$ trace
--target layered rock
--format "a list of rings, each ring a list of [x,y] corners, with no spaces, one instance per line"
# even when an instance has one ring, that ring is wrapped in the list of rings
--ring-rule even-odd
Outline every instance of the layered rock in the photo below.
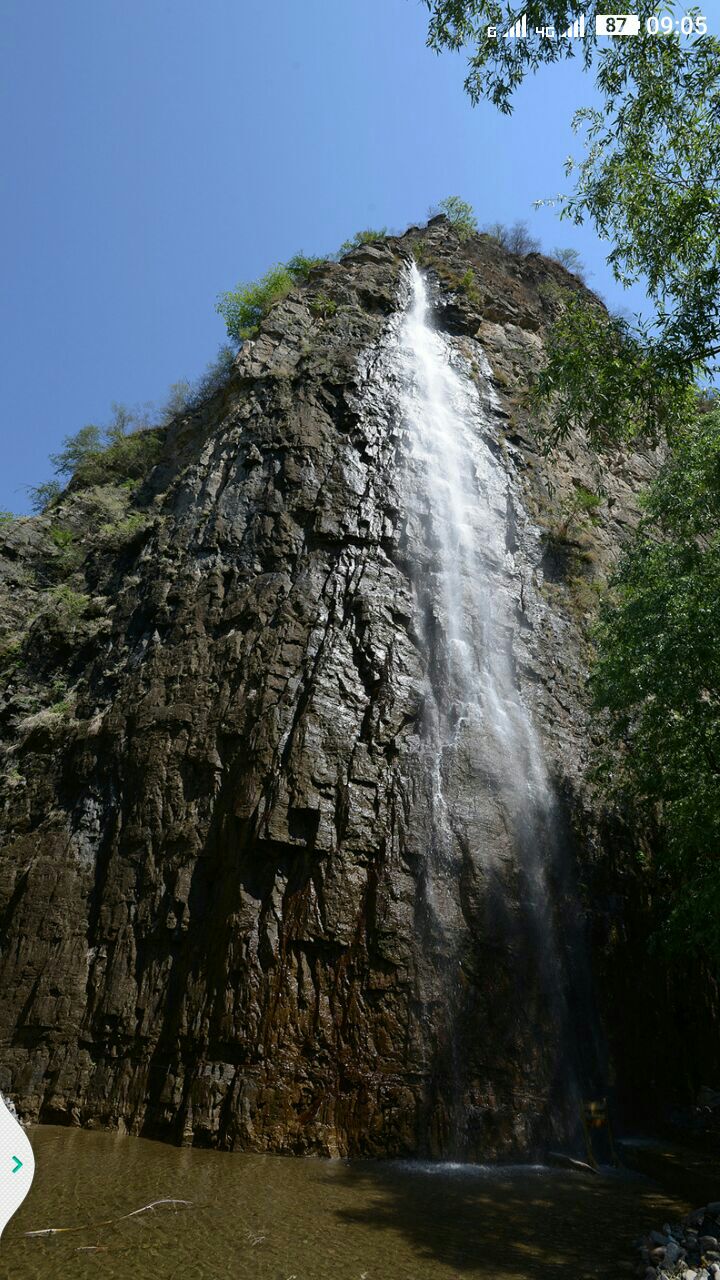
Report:
[[[164,431],[160,462],[135,494],[120,486],[72,487],[47,515],[2,526],[2,579],[7,605],[3,852],[0,867],[2,1034],[0,1085],[26,1118],[101,1125],[231,1148],[352,1154],[449,1153],[478,1158],[529,1153],[567,1129],[559,1046],[542,1039],[546,1010],[518,980],[532,975],[534,953],[503,919],[522,920],[521,902],[491,903],[471,840],[458,831],[457,902],[464,930],[451,949],[428,938],[418,904],[432,829],[423,700],[435,640],[419,612],[418,568],[433,552],[408,508],[402,422],[376,411],[375,365],[411,254],[424,265],[435,292],[436,318],[471,359],[479,342],[493,368],[498,448],[520,504],[508,509],[508,539],[521,542],[523,573],[514,585],[512,645],[521,693],[533,712],[558,797],[564,864],[551,870],[556,909],[579,911],[575,875],[599,850],[583,776],[588,747],[583,626],[602,578],[634,520],[637,488],[652,471],[652,458],[633,457],[603,474],[580,438],[548,462],[539,455],[521,393],[556,305],[551,286],[582,287],[559,266],[535,255],[517,260],[485,236],[462,243],[443,219],[329,262],[269,314],[223,391]],[[595,522],[562,528],[577,486],[597,490],[605,494]]]

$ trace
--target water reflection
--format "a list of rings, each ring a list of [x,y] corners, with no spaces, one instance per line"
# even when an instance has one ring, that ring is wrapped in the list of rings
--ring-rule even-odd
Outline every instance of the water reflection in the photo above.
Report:
[[[100,1275],[115,1280],[169,1280],[183,1273],[201,1280],[471,1280],[476,1277],[516,1280],[529,1276],[617,1280],[632,1257],[631,1241],[637,1234],[682,1212],[687,1207],[664,1196],[643,1179],[622,1174],[599,1180],[547,1169],[316,1160],[186,1150],[109,1134],[44,1127],[30,1131],[38,1168],[33,1190],[0,1242],[3,1272],[17,1280],[79,1280]],[[192,1202],[187,1208],[166,1206],[132,1217],[123,1217],[151,1201],[170,1198]],[[23,1232],[80,1225],[82,1229],[45,1237],[26,1237]]]

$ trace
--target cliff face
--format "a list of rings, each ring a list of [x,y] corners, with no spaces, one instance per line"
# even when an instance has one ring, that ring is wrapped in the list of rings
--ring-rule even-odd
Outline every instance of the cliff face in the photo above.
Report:
[[[224,390],[161,433],[161,458],[142,486],[71,487],[51,513],[1,527],[6,692],[4,708],[0,1087],[28,1118],[103,1125],[227,1147],[335,1153],[459,1153],[474,1157],[527,1152],[563,1129],[563,1037],[534,978],[538,942],[525,939],[522,878],[503,873],[501,901],[477,858],[477,841],[490,841],[501,862],[512,842],[480,777],[455,780],[455,871],[448,877],[455,922],[445,938],[430,937],[420,904],[433,825],[424,693],[442,628],[427,593],[435,553],[422,508],[408,497],[405,433],[378,388],[377,359],[413,253],[432,283],[436,317],[475,371],[479,342],[491,365],[496,448],[508,475],[507,538],[516,572],[506,585],[513,625],[508,639],[522,697],[531,709],[556,790],[562,864],[548,867],[556,914],[577,908],[572,878],[600,853],[582,775],[590,735],[583,701],[584,617],[634,515],[634,496],[652,463],[636,457],[603,477],[607,493],[594,523],[567,515],[579,485],[598,490],[596,466],[580,439],[548,463],[539,458],[519,392],[527,368],[538,365],[555,283],[580,288],[560,267],[537,256],[515,260],[485,236],[460,243],[446,221],[367,247],[323,268],[270,313]],[[567,1021],[577,1023],[587,991],[566,992]],[[561,945],[576,948],[581,930],[561,921]]]

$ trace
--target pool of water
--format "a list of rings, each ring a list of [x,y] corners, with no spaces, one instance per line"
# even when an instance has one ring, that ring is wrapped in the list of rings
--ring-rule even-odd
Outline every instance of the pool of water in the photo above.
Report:
[[[639,1175],[620,1174],[598,1177],[542,1168],[433,1165],[396,1162],[330,1161],[180,1149],[144,1140],[47,1126],[29,1130],[36,1157],[36,1179],[24,1205],[5,1230],[0,1245],[0,1272],[17,1280],[78,1280],[99,1276],[113,1280],[168,1280],[183,1276],[199,1280],[437,1280],[517,1280],[529,1276],[600,1280],[632,1275],[632,1241],[638,1234],[681,1214],[688,1206],[667,1196]],[[157,1200],[185,1200],[187,1205],[159,1205],[149,1212],[125,1216]],[[51,1236],[29,1236],[24,1233],[52,1228],[71,1228]]]

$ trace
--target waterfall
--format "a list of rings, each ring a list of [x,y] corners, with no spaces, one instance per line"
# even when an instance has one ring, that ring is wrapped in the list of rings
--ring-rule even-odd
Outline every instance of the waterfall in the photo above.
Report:
[[[525,640],[544,607],[532,580],[540,542],[524,511],[518,483],[501,446],[498,429],[502,417],[485,355],[477,342],[455,340],[433,327],[428,286],[414,263],[408,270],[405,305],[391,323],[379,374],[402,437],[407,541],[418,614],[417,628],[427,660],[422,756],[427,785],[428,843],[421,880],[418,928],[424,932],[427,972],[421,975],[420,988],[433,992],[430,1016],[446,1022],[434,1072],[444,1075],[445,1134],[436,1149],[462,1157],[475,1150],[466,1133],[473,1098],[482,1093],[477,1065],[477,1000],[467,974],[487,964],[496,999],[488,1014],[497,1024],[498,1054],[527,1064],[527,1090],[555,1134],[568,1133],[578,1112],[567,1001],[567,943],[573,923],[558,937],[553,879],[563,858],[556,803],[521,677]],[[552,1115],[565,1108],[565,1121],[552,1128]]]
[[[508,473],[494,447],[492,421],[469,374],[449,340],[430,326],[427,287],[417,267],[413,264],[410,281],[411,293],[399,332],[401,410],[410,430],[410,445],[425,492],[438,556],[438,584],[446,625],[447,677],[444,704],[439,710],[446,720],[446,747],[454,751],[483,734],[493,743],[486,762],[513,809],[542,808],[551,796],[539,742],[529,714],[520,697],[510,649],[513,621],[508,615],[508,605],[521,590],[520,574],[508,541],[508,508],[512,501]],[[488,394],[490,371],[479,349],[483,364],[479,370]],[[508,581],[518,589],[508,592]]]
[[[419,594],[431,600],[436,633],[434,669],[430,674],[428,693],[434,721],[435,822],[444,848],[452,844],[449,791],[457,790],[457,774],[494,795],[496,816],[513,829],[515,851],[522,863],[526,889],[532,897],[533,925],[546,933],[550,927],[544,859],[553,801],[538,734],[520,692],[512,645],[520,600],[533,589],[515,554],[511,532],[518,501],[496,441],[497,403],[491,388],[489,366],[479,346],[474,353],[476,375],[449,338],[431,326],[427,286],[414,263],[410,271],[410,293],[397,333],[400,412],[408,431],[412,477],[417,499],[425,508],[429,541],[434,554],[427,581],[418,583]],[[507,839],[493,840],[491,829],[472,842],[474,855],[490,874],[507,846]]]

